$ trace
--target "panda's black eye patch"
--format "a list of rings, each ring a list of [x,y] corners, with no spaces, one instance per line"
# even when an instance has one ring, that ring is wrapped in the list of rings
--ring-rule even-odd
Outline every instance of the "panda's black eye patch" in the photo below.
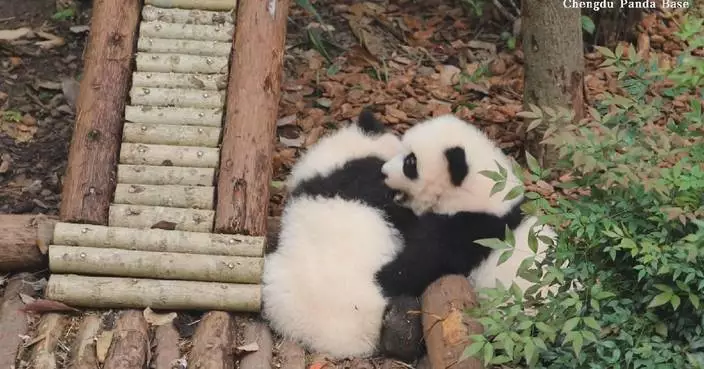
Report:
[[[404,158],[403,168],[403,172],[406,177],[410,179],[418,179],[417,163],[415,154],[411,153]]]

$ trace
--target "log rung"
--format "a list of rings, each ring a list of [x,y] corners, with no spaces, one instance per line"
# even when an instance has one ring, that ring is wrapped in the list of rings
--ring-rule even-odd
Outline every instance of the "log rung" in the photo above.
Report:
[[[172,310],[217,310],[241,312],[259,312],[261,305],[261,286],[252,284],[239,284],[211,282],[144,279],[86,276],[67,274],[52,274],[49,279],[45,294],[47,299],[63,302],[70,306],[98,308],[146,308]]]
[[[162,88],[134,87],[130,90],[131,103],[140,105],[163,106],[175,106],[205,108],[218,108],[224,106],[225,91],[208,91],[192,89]]]
[[[233,234],[223,234],[157,229],[135,229],[131,228],[69,223],[57,223],[54,229],[53,243],[72,246],[166,252],[179,253],[194,253],[211,255],[242,256],[258,257],[263,255],[266,241],[266,237],[249,236]]]
[[[215,172],[215,168],[204,168],[165,166],[139,165],[119,164],[117,168],[117,182],[125,184],[160,185],[208,186],[212,186],[214,182]]]
[[[50,245],[49,250],[49,268],[51,272],[62,274],[79,274],[124,277],[214,282],[256,284],[261,282],[263,263],[263,257],[248,257],[143,251],[108,248],[98,248],[60,245]]]
[[[120,227],[144,229],[148,229],[161,222],[167,222],[176,224],[174,229],[179,230],[197,232],[211,232],[213,227],[214,211],[210,210],[176,208],[155,206],[111,204],[109,208],[109,226],[114,227]]]
[[[186,167],[216,168],[219,160],[219,150],[215,148],[184,146],[179,146],[146,144],[122,143],[120,153],[120,164],[149,165],[179,166]]]
[[[229,23],[212,25],[180,24],[171,23],[156,21],[142,21],[140,25],[140,36],[145,37],[174,39],[185,40],[218,41],[228,42],[232,40],[234,25]]]
[[[215,187],[168,185],[146,185],[124,184],[117,183],[113,202],[117,204],[159,206],[183,208],[210,209],[214,209],[214,197]]]
[[[134,72],[132,78],[132,87],[139,87],[162,88],[184,88],[189,89],[212,90],[214,91],[227,89],[227,75],[223,74],[204,74],[182,73],[169,73],[147,72]]]
[[[133,123],[125,123],[123,130],[123,142],[149,144],[172,145],[179,145],[216,148],[219,144],[221,129],[214,127],[200,127],[184,125],[179,126],[175,125],[161,124]]]
[[[174,8],[161,8],[150,5],[145,5],[142,10],[142,19],[145,21],[159,21],[171,23],[192,24],[213,24],[234,23],[231,12],[219,11],[214,11],[195,9],[191,10]]]
[[[227,11],[236,8],[237,0],[145,0],[145,4],[165,8],[199,9],[203,9],[217,11]]]
[[[138,40],[138,51],[152,53],[169,53],[208,56],[215,56],[226,57],[230,56],[232,45],[228,42],[213,41],[193,40],[168,39],[160,38],[156,38],[140,37]]]
[[[228,68],[228,57],[214,56],[203,56],[183,54],[137,52],[136,57],[136,71],[155,72],[197,73],[205,73],[209,74],[218,73],[226,73]]]
[[[222,108],[211,109],[195,108],[173,107],[162,107],[142,106],[128,105],[125,109],[125,120],[129,122],[152,123],[182,125],[210,126],[221,127],[223,110]]]

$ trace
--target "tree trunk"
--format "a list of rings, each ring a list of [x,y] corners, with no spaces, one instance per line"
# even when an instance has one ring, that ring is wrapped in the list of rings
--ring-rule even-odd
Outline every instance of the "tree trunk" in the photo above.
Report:
[[[532,104],[542,107],[547,106],[553,108],[559,106],[574,109],[576,120],[582,119],[584,111],[584,62],[580,8],[564,8],[561,1],[525,0],[522,6],[522,29],[523,49],[525,57],[524,105]],[[540,162],[544,168],[551,168],[557,160],[557,156],[553,148],[540,144],[547,126],[545,122],[528,134],[528,149]]]
[[[93,313],[89,313],[84,316],[81,322],[71,350],[71,360],[68,369],[95,369],[99,368],[96,352],[96,338],[100,329],[101,321],[100,315]]]
[[[279,99],[288,7],[288,0],[244,1],[238,5],[234,46],[235,53],[232,61],[227,95],[226,114],[219,173],[215,228],[215,233],[240,233],[258,236],[266,235],[272,159]]]
[[[128,310],[123,312],[118,321],[109,351],[103,369],[132,369],[145,367],[150,348],[149,346],[148,325],[141,311],[137,310]]]
[[[241,323],[238,327],[238,331],[242,332],[243,341],[238,343],[244,345],[256,343],[258,349],[252,352],[244,353],[239,364],[238,369],[268,369],[272,368],[273,351],[273,339],[268,326],[260,320],[256,319],[239,319],[237,323]]]
[[[35,294],[32,285],[26,282],[31,282],[35,279],[28,273],[22,273],[15,276],[10,279],[4,293],[0,306],[0,368],[11,368],[15,366],[16,357],[20,346],[22,343],[22,336],[26,334],[29,328],[29,323],[27,317],[27,313],[21,310],[24,306],[20,294],[25,294],[31,296]]]
[[[173,369],[173,363],[180,358],[179,342],[180,338],[179,334],[172,322],[156,327],[155,332],[155,344],[154,355],[152,358],[151,368],[156,369]]]
[[[438,279],[425,290],[422,297],[422,320],[425,340],[431,369],[482,369],[483,365],[479,359],[471,357],[459,363],[458,361],[463,351],[471,342],[468,337],[482,332],[482,325],[475,321],[469,321],[465,314],[465,310],[472,307],[476,304],[476,297],[468,279],[460,275],[450,275]]]
[[[81,82],[77,105],[76,124],[70,148],[67,171],[64,179],[60,215],[62,220],[76,223],[107,224],[109,204],[116,184],[115,175],[122,129],[123,117],[131,74],[132,58],[135,45],[137,26],[142,2],[138,0],[115,1],[103,0],[94,2],[89,40],[85,58],[85,69]]]
[[[46,258],[40,250],[39,246],[48,247],[51,242],[51,237],[54,225],[58,220],[54,217],[49,217],[41,215],[0,215],[0,273],[11,271],[28,271],[34,269],[38,269],[46,266]]]

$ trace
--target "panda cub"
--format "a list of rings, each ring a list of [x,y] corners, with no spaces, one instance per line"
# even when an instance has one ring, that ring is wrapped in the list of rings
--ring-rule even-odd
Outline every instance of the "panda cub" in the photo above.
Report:
[[[343,128],[319,141],[304,154],[293,168],[287,184],[291,192],[281,218],[281,228],[277,248],[266,256],[263,274],[263,314],[272,328],[284,336],[300,342],[310,349],[337,358],[372,355],[377,350],[384,313],[389,301],[375,277],[375,273],[385,264],[391,261],[403,246],[402,237],[393,224],[402,224],[416,219],[413,211],[395,204],[393,191],[385,185],[381,168],[383,164],[401,151],[400,139],[392,133],[387,133],[383,124],[375,119],[370,111],[362,111],[357,123]]]
[[[515,281],[523,290],[533,284],[515,275],[524,258],[533,254],[528,245],[528,233],[538,219],[533,217],[523,218],[520,208],[522,196],[505,202],[503,197],[516,185],[522,185],[512,170],[511,162],[498,146],[477,128],[451,115],[445,115],[416,124],[402,136],[402,151],[383,165],[382,170],[387,185],[401,193],[398,200],[418,216],[418,223],[411,227],[401,229],[406,247],[377,273],[377,279],[387,287],[390,295],[418,295],[437,278],[449,274],[468,274],[476,288],[495,287],[497,278],[507,288]],[[474,243],[476,239],[493,238],[504,239],[506,226],[513,230],[516,241],[513,256],[497,267],[500,252]],[[497,171],[497,163],[507,170],[507,186],[492,196],[490,191],[496,182],[479,173],[486,170]],[[549,227],[534,230],[536,234],[554,238],[555,234]],[[547,246],[539,241],[538,254],[542,253]]]

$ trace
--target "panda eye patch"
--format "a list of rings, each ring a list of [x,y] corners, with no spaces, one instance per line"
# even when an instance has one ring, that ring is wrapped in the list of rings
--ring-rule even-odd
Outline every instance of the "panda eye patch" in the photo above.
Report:
[[[412,179],[417,179],[418,175],[416,157],[414,153],[411,153],[404,158],[403,169],[404,174],[407,178]]]

